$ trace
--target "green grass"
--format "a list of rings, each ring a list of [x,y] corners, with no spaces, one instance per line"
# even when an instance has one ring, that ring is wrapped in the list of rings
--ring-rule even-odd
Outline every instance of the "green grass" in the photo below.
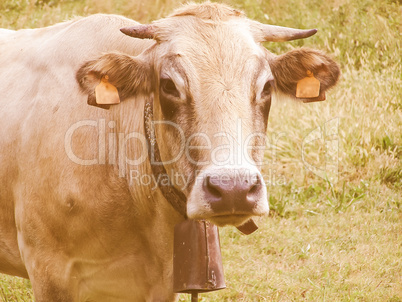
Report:
[[[302,46],[317,48],[330,53],[341,65],[342,75],[338,86],[328,94],[326,102],[306,104],[272,102],[268,133],[275,147],[269,146],[266,153],[267,163],[263,170],[271,175],[272,183],[269,187],[271,210],[270,216],[258,219],[260,230],[250,236],[242,236],[233,228],[221,228],[221,241],[227,287],[226,290],[201,295],[203,301],[386,301],[393,302],[402,301],[402,66],[401,58],[402,30],[402,6],[400,1],[382,0],[277,1],[251,0],[231,0],[226,2],[245,11],[248,16],[262,22],[293,27],[320,29],[313,38],[285,43],[266,43],[268,49],[277,54]],[[0,5],[0,27],[16,29],[20,28],[45,26],[68,19],[76,15],[86,15],[99,12],[122,14],[142,22],[148,22],[167,14],[182,1],[168,0],[143,1],[113,0],[98,1],[50,0],[5,0]],[[302,160],[302,142],[308,134],[334,118],[338,123],[336,134],[330,138],[338,148],[336,159],[337,182],[332,184],[308,170]],[[0,301],[33,301],[29,282],[0,274]],[[323,169],[325,141],[318,141],[305,147],[305,160]],[[188,297],[182,296],[181,301],[188,301]]]

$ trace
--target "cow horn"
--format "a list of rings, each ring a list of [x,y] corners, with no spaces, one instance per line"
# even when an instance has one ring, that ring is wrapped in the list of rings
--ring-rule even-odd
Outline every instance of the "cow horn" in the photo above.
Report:
[[[266,24],[262,24],[256,21],[258,30],[258,40],[262,42],[264,41],[275,42],[281,42],[307,38],[313,35],[317,32],[317,29],[310,29],[304,30],[278,26]],[[255,22],[253,27],[256,25]]]
[[[140,24],[135,26],[125,27],[121,28],[120,31],[125,34],[132,37],[142,39],[154,39],[156,35],[154,26],[148,24],[144,25]]]

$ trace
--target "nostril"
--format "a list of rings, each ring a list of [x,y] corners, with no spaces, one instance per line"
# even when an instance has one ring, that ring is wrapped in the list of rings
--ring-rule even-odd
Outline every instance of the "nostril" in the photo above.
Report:
[[[205,178],[204,185],[204,186],[209,193],[215,197],[220,198],[222,197],[222,194],[217,188],[211,181],[210,175]]]
[[[209,192],[210,193],[214,196],[219,198],[222,197],[222,194],[215,188],[209,184],[207,187],[207,188]]]
[[[249,191],[248,190],[248,195],[252,195],[257,194],[261,191],[261,187],[262,185],[261,180],[259,176],[256,176],[255,180],[253,180],[252,185]]]
[[[232,174],[225,171],[212,171],[205,175],[205,173],[201,182],[202,190],[202,198],[205,203],[206,208],[211,211],[213,216],[252,215],[260,210],[264,195],[265,189],[264,181],[261,175],[257,172],[251,171],[236,170]]]
[[[255,184],[255,186],[254,184],[250,190],[249,190],[248,194],[254,194],[258,192],[260,188],[260,184]]]

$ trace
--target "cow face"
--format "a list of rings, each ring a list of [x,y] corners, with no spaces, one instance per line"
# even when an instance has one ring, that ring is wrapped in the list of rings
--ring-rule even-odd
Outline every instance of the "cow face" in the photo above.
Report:
[[[151,25],[142,25],[121,29],[125,33],[137,38],[152,38],[158,42],[138,57],[131,57],[120,54],[107,54],[84,65],[79,71],[78,78],[82,84],[87,74],[107,74],[123,96],[145,91],[154,96],[154,120],[158,121],[155,130],[163,162],[170,175],[179,174],[189,181],[173,184],[187,195],[187,216],[196,219],[208,219],[218,225],[241,225],[252,216],[266,214],[268,210],[267,190],[258,167],[263,160],[263,149],[272,93],[283,93],[295,98],[296,83],[311,71],[321,83],[321,94],[334,85],[339,75],[339,68],[329,57],[317,51],[306,49],[296,50],[281,56],[274,56],[258,43],[265,40],[278,41],[307,37],[316,31],[304,31],[267,26],[247,19],[239,12],[223,5],[207,3],[199,5],[189,5],[168,18],[157,21]]]

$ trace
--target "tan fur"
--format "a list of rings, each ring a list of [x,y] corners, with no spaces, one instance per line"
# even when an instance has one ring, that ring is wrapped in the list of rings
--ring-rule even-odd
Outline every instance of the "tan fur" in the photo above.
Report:
[[[78,71],[76,77],[82,89],[88,94],[93,93],[96,86],[104,75],[108,75],[111,80],[110,82],[119,90],[120,97],[123,99],[133,94],[134,90],[138,93],[149,93],[153,87],[151,66],[143,62],[144,59],[132,57],[128,55],[120,53],[108,53],[85,63]]]
[[[318,80],[320,80],[322,91],[326,91],[332,87],[337,83],[340,73],[339,65],[333,61],[329,56],[320,51],[306,48],[291,50],[288,53],[281,55],[270,61],[270,65],[276,82],[277,89],[290,96],[295,97],[296,87],[298,81],[307,76],[307,70],[311,71]]]
[[[182,129],[185,139],[201,133],[204,137],[195,137],[191,146],[205,147],[205,137],[209,138],[211,147],[218,152],[198,148],[192,162],[184,153],[175,161],[165,166],[167,170],[190,176],[191,184],[186,187],[176,184],[188,197],[187,211],[190,217],[209,219],[219,224],[239,225],[253,215],[262,215],[268,212],[267,193],[264,185],[253,209],[245,212],[244,217],[236,218],[230,213],[224,217],[215,217],[208,200],[203,194],[203,180],[195,178],[198,169],[202,175],[225,172],[232,177],[239,169],[260,176],[256,162],[263,157],[263,152],[253,152],[249,162],[245,153],[230,153],[225,147],[230,137],[236,137],[232,143],[237,147],[243,147],[246,136],[265,132],[270,100],[269,90],[263,91],[266,82],[276,81],[275,88],[293,97],[295,84],[310,67],[326,90],[335,84],[340,70],[330,58],[318,51],[301,49],[276,57],[267,51],[254,39],[247,19],[239,12],[221,4],[205,3],[181,8],[169,17],[153,22],[157,41],[133,39],[119,32],[120,27],[134,26],[139,24],[119,16],[97,15],[60,24],[48,28],[7,33],[0,38],[0,63],[3,79],[0,91],[0,128],[4,130],[0,140],[0,272],[30,277],[37,302],[104,301],[172,301],[177,298],[172,291],[173,228],[182,218],[163,197],[157,188],[130,182],[130,172],[151,176],[149,161],[134,162],[146,152],[140,139],[128,135],[144,133],[143,107],[151,97],[154,102],[154,121],[174,121]],[[110,82],[118,88],[122,102],[105,110],[86,105],[102,75],[108,75]],[[165,124],[155,129],[163,160],[169,160],[180,151],[180,136],[175,129]],[[178,90],[173,98],[159,89],[160,77],[170,78]],[[114,148],[109,147],[114,138],[130,138]],[[229,160],[223,165],[210,162],[214,155],[220,161]],[[263,142],[261,137],[251,140],[254,147]],[[69,133],[72,145],[65,145]],[[79,123],[86,124],[70,132]],[[68,154],[73,149],[75,159]]]
[[[1,64],[4,77],[0,91],[0,125],[4,131],[0,137],[0,205],[0,272],[31,278],[36,301],[103,301],[154,300],[161,297],[167,301],[175,299],[171,289],[172,261],[172,227],[181,219],[168,203],[157,204],[161,197],[157,191],[153,192],[145,186],[129,186],[128,179],[119,177],[118,162],[110,166],[107,147],[105,164],[83,166],[75,163],[67,156],[64,141],[67,130],[77,122],[88,120],[96,122],[98,127],[84,126],[77,129],[72,138],[72,147],[76,156],[85,159],[99,159],[99,126],[103,119],[106,126],[105,140],[114,131],[107,127],[110,120],[116,122],[115,131],[126,134],[137,130],[141,132],[144,97],[137,95],[137,102],[124,102],[119,106],[107,111],[86,105],[87,94],[82,92],[76,80],[76,72],[86,61],[100,56],[107,51],[119,51],[128,55],[136,55],[155,42],[149,41],[139,41],[125,36],[119,32],[119,28],[137,23],[118,16],[96,15],[42,29],[17,31],[0,40]],[[127,146],[127,156],[133,158],[132,153],[142,152],[141,145]],[[131,167],[144,174],[149,173],[148,166]]]
[[[227,5],[223,4],[214,3],[206,2],[202,5],[193,3],[189,3],[182,7],[175,10],[169,17],[186,16],[194,16],[200,19],[210,20],[217,21],[225,21],[232,17],[240,17],[244,16],[244,13],[238,10],[234,9]]]

